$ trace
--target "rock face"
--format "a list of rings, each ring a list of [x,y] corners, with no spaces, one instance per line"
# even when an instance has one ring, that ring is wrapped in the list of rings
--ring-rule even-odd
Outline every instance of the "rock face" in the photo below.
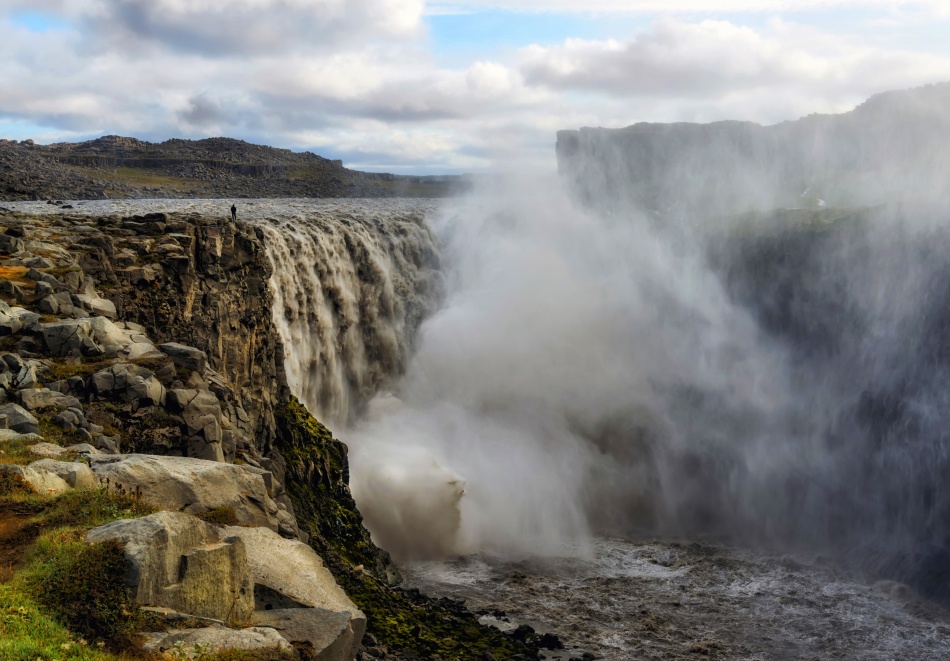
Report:
[[[228,527],[224,529],[227,535],[239,538],[244,542],[255,585],[256,622],[262,626],[272,626],[286,635],[288,631],[293,632],[288,639],[292,642],[306,641],[316,649],[333,644],[347,658],[353,658],[366,629],[366,617],[345,594],[314,550],[300,541],[283,539],[270,530],[263,528]],[[325,639],[332,631],[332,642]],[[289,599],[294,608],[286,608]]]
[[[126,582],[136,600],[143,605],[167,607],[181,612],[232,623],[246,622],[253,611],[253,581],[247,561],[243,542],[236,538],[221,540],[219,529],[192,516],[176,512],[162,512],[138,519],[118,521],[92,530],[87,534],[87,542],[94,543],[115,539],[124,545],[128,566]]]
[[[198,514],[221,508],[232,508],[240,525],[263,526],[275,531],[279,528],[277,517],[279,508],[269,494],[267,486],[272,480],[269,472],[249,466],[241,466],[200,459],[143,455],[128,455],[123,457],[100,456],[91,458],[91,468],[100,482],[107,482],[111,488],[120,488],[133,492],[140,491],[146,501],[164,509]]]
[[[637,209],[664,217],[701,213],[706,217],[785,207],[875,204],[900,199],[912,200],[947,188],[950,159],[950,83],[877,95],[850,112],[839,115],[812,115],[799,120],[765,127],[749,122],[720,122],[709,124],[638,124],[620,129],[587,128],[557,132],[557,150],[559,172],[585,203],[611,210]]]

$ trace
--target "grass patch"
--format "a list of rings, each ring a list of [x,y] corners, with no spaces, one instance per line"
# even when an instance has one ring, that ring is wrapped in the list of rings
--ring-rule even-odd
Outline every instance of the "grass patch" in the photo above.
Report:
[[[47,458],[30,452],[29,447],[42,441],[36,440],[28,440],[18,439],[5,442],[0,450],[0,464],[5,464],[26,465],[37,460]],[[0,488],[0,494],[2,494],[2,488]],[[5,475],[9,471],[4,471]]]
[[[33,518],[35,522],[45,528],[69,526],[84,529],[88,529],[122,519],[137,518],[151,514],[159,510],[144,502],[136,493],[101,488],[84,490],[70,490],[49,501],[38,515]]]
[[[24,569],[15,577],[14,582],[22,584],[46,610],[71,631],[85,639],[105,642],[116,648],[125,648],[131,645],[133,633],[144,623],[142,613],[134,603],[125,584],[125,554],[121,543],[115,540],[90,545],[83,542],[84,530],[74,529],[63,529],[41,535]]]
[[[44,377],[49,381],[54,381],[65,380],[77,376],[84,378],[84,379],[113,364],[114,360],[106,360],[98,359],[85,359],[78,362],[57,361],[51,364],[47,369]]]
[[[0,472],[0,517],[12,513],[29,516],[30,527],[39,535],[22,568],[8,582],[0,583],[0,659],[44,660],[118,661],[106,648],[116,649],[130,645],[133,633],[148,621],[147,616],[134,605],[126,589],[124,552],[117,542],[89,545],[82,541],[87,529],[119,519],[143,516],[155,511],[130,494],[110,492],[104,489],[70,491],[53,498],[39,495],[15,475]],[[33,543],[31,534],[26,543]]]
[[[40,434],[47,442],[59,445],[65,447],[85,442],[85,437],[80,434],[78,430],[67,430],[60,427],[53,423],[49,414],[40,414],[36,416],[38,420],[40,429]]]
[[[0,266],[0,279],[11,280],[21,280],[29,270],[26,266]]]
[[[100,649],[94,644],[90,645],[53,618],[22,585],[15,583],[0,584],[0,659],[15,661],[54,661],[117,661],[117,657]]]
[[[0,500],[22,500],[35,495],[36,493],[35,489],[18,474],[9,470],[0,471]]]

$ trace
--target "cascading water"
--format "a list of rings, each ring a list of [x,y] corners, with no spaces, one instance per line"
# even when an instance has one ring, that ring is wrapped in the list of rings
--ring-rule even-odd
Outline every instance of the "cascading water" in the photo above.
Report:
[[[318,206],[288,218],[258,223],[265,234],[273,273],[271,287],[274,294],[274,320],[285,348],[285,368],[290,389],[311,411],[333,426],[345,426],[368,400],[405,370],[416,329],[438,300],[442,286],[438,250],[423,217],[433,206],[409,201],[338,201]]]

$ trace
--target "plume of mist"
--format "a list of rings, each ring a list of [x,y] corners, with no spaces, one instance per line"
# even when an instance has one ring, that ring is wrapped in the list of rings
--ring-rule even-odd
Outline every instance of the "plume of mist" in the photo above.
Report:
[[[822,146],[812,162],[771,148],[759,154],[770,166],[757,169],[745,161],[746,128],[728,150],[723,135],[682,162],[666,153],[671,179],[657,163],[643,165],[624,140],[568,153],[567,193],[557,180],[544,177],[486,180],[480,188],[429,213],[427,221],[438,240],[444,283],[438,307],[419,328],[404,326],[398,345],[412,349],[377,386],[378,393],[340,434],[350,445],[353,493],[377,542],[400,558],[435,557],[478,551],[510,555],[584,553],[591,534],[659,534],[838,552],[867,568],[914,584],[939,597],[948,597],[950,550],[950,338],[950,216],[939,148],[917,152],[896,139],[871,149],[855,138],[869,161]],[[927,92],[868,104],[852,115],[890,136],[906,123],[905,135],[941,142],[948,134],[945,108],[927,106]],[[853,205],[869,187],[897,202],[878,207],[828,205],[811,190],[816,186]],[[658,191],[636,178],[644,167],[665,186]],[[398,240],[376,253],[380,264],[401,251]],[[414,269],[381,270],[412,283]],[[718,171],[689,188],[711,161]],[[910,168],[895,180],[890,147],[898,163]],[[684,147],[675,140],[665,146],[673,152]],[[796,171],[793,181],[775,174]],[[664,145],[650,137],[653,153]]]

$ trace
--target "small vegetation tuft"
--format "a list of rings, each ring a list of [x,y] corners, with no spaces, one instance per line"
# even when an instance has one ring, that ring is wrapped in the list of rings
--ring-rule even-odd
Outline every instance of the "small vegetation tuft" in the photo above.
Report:
[[[213,507],[206,512],[195,515],[199,518],[214,525],[223,526],[231,526],[239,524],[234,507],[230,506]]]

